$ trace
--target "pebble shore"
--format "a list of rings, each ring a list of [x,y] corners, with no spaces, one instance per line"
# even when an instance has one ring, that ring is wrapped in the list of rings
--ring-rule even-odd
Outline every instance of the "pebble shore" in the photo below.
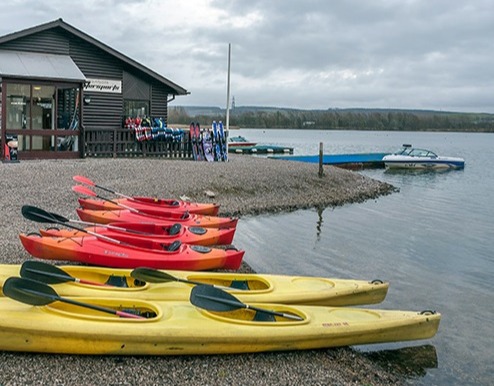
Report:
[[[212,163],[165,159],[94,159],[22,161],[18,163],[0,164],[1,193],[0,204],[2,220],[0,226],[0,264],[20,264],[30,257],[19,242],[18,234],[22,232],[36,232],[41,224],[36,224],[23,218],[20,210],[23,205],[32,205],[76,220],[77,195],[71,190],[74,175],[82,175],[91,179],[97,184],[128,195],[141,195],[168,198],[186,197],[194,201],[206,202],[213,201],[221,204],[220,215],[240,217],[307,208],[336,206],[374,199],[397,191],[391,185],[365,177],[357,173],[324,165],[323,177],[318,176],[319,165],[237,155],[232,155],[228,163]],[[290,352],[215,356],[138,357],[53,355],[0,352],[0,385],[98,385],[302,385],[398,385],[407,383],[405,377],[388,366],[380,364],[351,348]],[[102,197],[115,198],[109,192],[97,191]],[[249,265],[243,263],[242,271],[250,271]]]

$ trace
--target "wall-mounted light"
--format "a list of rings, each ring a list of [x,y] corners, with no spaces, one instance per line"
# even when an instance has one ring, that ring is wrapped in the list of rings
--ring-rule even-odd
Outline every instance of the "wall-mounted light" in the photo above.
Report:
[[[84,96],[83,100],[85,105],[89,105],[91,102],[91,97],[89,96]]]

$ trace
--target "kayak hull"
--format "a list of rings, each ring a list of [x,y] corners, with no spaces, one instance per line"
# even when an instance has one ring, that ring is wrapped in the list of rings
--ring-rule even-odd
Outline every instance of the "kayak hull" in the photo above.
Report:
[[[166,213],[171,211],[181,213],[187,212],[196,214],[217,216],[219,211],[219,204],[213,203],[198,203],[179,200],[152,198],[153,197],[144,197],[136,196],[131,199],[125,198],[116,199],[111,202],[104,200],[85,198],[79,198],[78,201],[81,207],[86,209],[101,210],[120,210],[126,207],[129,207],[141,210],[149,209],[158,211],[162,211]]]
[[[265,303],[298,304],[326,306],[344,306],[380,303],[384,300],[388,290],[389,283],[378,280],[372,281],[299,276],[260,274],[183,271],[175,270],[172,273],[175,278],[188,281],[227,287],[234,286],[238,289],[228,289],[229,292],[239,299],[246,302]],[[74,265],[66,265],[58,267],[73,277],[88,282],[104,284],[109,283],[118,283],[119,287],[101,286],[72,281],[56,284],[54,287],[60,296],[98,297],[125,298],[169,301],[174,300],[189,300],[192,284],[175,281],[156,283],[138,283],[130,275],[132,269],[120,269]],[[0,265],[0,287],[7,278],[20,275],[20,265]]]
[[[441,314],[426,314],[410,311],[385,311],[355,308],[341,308],[263,304],[259,307],[300,316],[304,320],[298,321],[277,317],[275,322],[253,321],[255,311],[243,309],[231,312],[211,312],[197,308],[188,302],[154,302],[131,299],[77,298],[77,301],[127,311],[137,309],[150,315],[150,319],[128,319],[61,302],[55,302],[49,305],[36,307],[20,303],[8,298],[1,298],[0,303],[0,351],[36,352],[64,354],[105,355],[186,355],[225,354],[314,349],[365,344],[406,341],[432,338],[437,333]]]
[[[232,244],[235,232],[235,228],[203,228],[180,226],[180,231],[176,234],[169,234],[171,226],[159,225],[152,223],[147,224],[135,223],[114,223],[112,229],[101,226],[94,226],[85,228],[85,231],[52,228],[40,230],[41,235],[45,236],[60,237],[81,237],[86,235],[88,231],[110,237],[114,237],[120,235],[125,235],[137,239],[150,240],[158,242],[171,242],[178,240],[184,243],[192,245],[223,245]],[[122,230],[114,228],[122,228]]]
[[[170,213],[166,216],[162,215],[157,215],[156,212],[150,211],[146,212],[146,214],[133,212],[129,210],[94,210],[79,208],[76,209],[79,218],[83,221],[102,224],[106,224],[120,222],[152,222],[163,225],[172,225],[178,223],[188,226],[211,228],[236,228],[238,218],[230,217],[206,216],[190,214],[184,216],[179,213]]]
[[[199,270],[222,269],[239,269],[245,251],[234,249],[224,249],[182,244],[177,251],[169,251],[164,249],[163,244],[150,241],[134,240],[130,237],[118,236],[118,240],[126,245],[107,241],[91,235],[74,238],[48,237],[35,234],[20,234],[20,241],[28,253],[37,258],[52,260],[63,260],[116,268],[135,268],[141,266],[158,269]]]

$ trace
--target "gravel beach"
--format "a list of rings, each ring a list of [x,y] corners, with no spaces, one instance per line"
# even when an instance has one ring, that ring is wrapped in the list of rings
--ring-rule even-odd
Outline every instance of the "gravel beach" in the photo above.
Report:
[[[171,198],[187,197],[194,201],[221,203],[220,215],[242,216],[295,210],[305,208],[335,206],[373,199],[397,191],[394,187],[350,171],[325,166],[322,178],[318,176],[318,165],[246,156],[232,155],[228,163],[211,163],[164,159],[93,159],[25,161],[14,164],[0,164],[1,191],[0,202],[2,221],[0,227],[0,264],[18,264],[30,258],[18,240],[19,232],[35,232],[40,225],[24,219],[21,214],[22,205],[29,204],[76,220],[77,195],[71,190],[74,175],[83,175],[98,184],[128,195],[141,195]],[[388,365],[379,363],[351,348],[339,348],[324,350],[217,356],[134,357],[49,355],[16,353],[0,353],[0,385],[64,385],[68,384],[87,385],[235,385],[393,385],[406,383],[406,378]],[[103,197],[114,198],[108,193],[98,191]],[[243,264],[242,271],[250,271],[248,265]]]

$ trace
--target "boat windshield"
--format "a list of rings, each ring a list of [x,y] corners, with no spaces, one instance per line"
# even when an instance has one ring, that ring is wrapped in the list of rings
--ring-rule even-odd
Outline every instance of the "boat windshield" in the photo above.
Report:
[[[404,146],[401,150],[394,154],[399,155],[400,155],[416,157],[424,157],[437,158],[437,156],[434,152],[427,150],[423,149],[413,148],[409,146]]]
[[[423,157],[436,158],[437,156],[436,154],[431,151],[423,149],[411,149],[411,151],[407,154],[410,156],[419,157]]]

